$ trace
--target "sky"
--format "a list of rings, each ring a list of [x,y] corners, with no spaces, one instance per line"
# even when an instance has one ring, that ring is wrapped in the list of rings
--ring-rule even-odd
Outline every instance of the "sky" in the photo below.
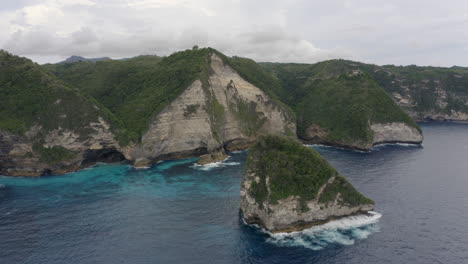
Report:
[[[17,55],[28,57],[39,63],[57,62],[71,56],[125,58],[145,54],[165,55],[197,45],[201,47],[212,47],[226,54],[247,57],[259,61],[312,63],[329,59],[342,58],[377,64],[452,66],[468,66],[468,1],[464,0],[325,0],[136,0],[2,0],[0,4],[0,48]]]

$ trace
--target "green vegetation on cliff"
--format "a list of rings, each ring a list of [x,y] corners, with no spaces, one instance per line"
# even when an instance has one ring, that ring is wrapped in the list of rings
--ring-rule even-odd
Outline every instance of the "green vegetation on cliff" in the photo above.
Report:
[[[370,124],[375,123],[380,123],[403,122],[420,130],[416,123],[406,114],[399,107],[378,85],[365,74],[361,74],[355,76],[341,75],[337,78],[333,78],[311,82],[309,87],[310,92],[296,107],[298,118],[298,132],[301,137],[308,139],[307,130],[311,125],[317,125],[326,132],[325,140],[345,144],[351,142],[372,142],[373,138],[373,133],[370,128]]]
[[[77,155],[78,154],[61,146],[57,146],[49,147],[48,148],[44,147],[39,143],[37,143],[33,145],[33,151],[39,154],[39,157],[40,161],[45,162],[49,164],[54,164],[63,161],[67,161],[72,159],[76,157]]]
[[[250,190],[251,194],[262,209],[264,201],[276,204],[278,200],[285,199],[291,196],[298,196],[300,200],[303,210],[308,210],[306,202],[317,198],[320,187],[327,183],[331,177],[336,177],[335,181],[327,186],[320,196],[319,201],[323,203],[333,202],[339,193],[342,199],[338,201],[343,204],[352,206],[362,204],[374,203],[373,201],[365,197],[361,194],[324,159],[314,149],[304,146],[298,142],[290,138],[278,136],[264,136],[250,149],[247,161],[246,173],[255,173],[255,177],[259,177],[259,181],[253,180]],[[269,178],[267,187],[267,177]]]
[[[342,75],[348,75],[354,72],[361,72],[365,73],[391,96],[396,93],[405,98],[409,98],[409,103],[401,106],[407,111],[421,115],[428,112],[447,114],[453,110],[468,113],[468,68],[454,66],[450,68],[438,67],[425,67],[413,65],[405,66],[384,65],[380,66],[345,60],[331,60],[312,64],[280,63],[260,63],[262,67],[276,76],[283,87],[280,96],[288,105],[293,106],[299,103],[302,97],[307,95],[310,82],[320,79],[332,79]]]
[[[371,123],[403,122],[420,130],[418,126],[389,96],[369,75],[357,69],[353,68],[355,64],[348,65],[339,60],[333,60],[314,64],[289,64],[267,63],[261,64],[264,68],[275,74],[280,81],[282,89],[280,96],[291,108],[295,109],[297,118],[298,136],[304,139],[312,139],[323,142],[346,145],[358,145],[363,146],[372,143],[373,133],[370,128]],[[315,129],[313,133],[309,131]]]
[[[15,134],[23,134],[35,125],[41,127],[41,133],[59,128],[73,130],[79,133],[81,137],[86,137],[88,132],[86,127],[91,122],[98,122],[99,116],[109,122],[116,134],[121,134],[120,123],[108,110],[95,100],[79,91],[68,86],[51,74],[28,59],[12,55],[0,50],[0,128]],[[39,134],[36,139],[40,139],[43,135]]]
[[[24,68],[13,68],[12,63],[8,62],[11,72],[1,69],[5,73],[1,76],[5,94],[14,77],[16,87],[25,86],[29,89],[15,89],[16,96],[9,91],[6,98],[0,127],[7,130],[25,132],[32,124],[40,111],[47,121],[43,125],[53,127],[63,123],[62,127],[79,127],[99,115],[111,121],[112,127],[118,134],[118,139],[122,145],[132,142],[138,142],[146,131],[153,117],[160,112],[196,80],[200,80],[209,101],[206,109],[211,116],[212,131],[216,134],[221,134],[219,124],[224,118],[224,110],[209,92],[210,57],[213,53],[222,58],[223,62],[233,68],[242,77],[268,94],[274,106],[282,108],[290,120],[297,120],[299,136],[308,140],[309,127],[317,127],[322,135],[327,135],[321,140],[345,145],[357,142],[367,144],[373,139],[369,124],[375,122],[403,122],[419,129],[417,125],[395,104],[381,87],[390,92],[402,92],[395,84],[401,76],[406,76],[403,81],[410,86],[413,81],[425,82],[427,77],[437,78],[453,87],[452,91],[464,91],[465,69],[451,69],[448,76],[445,70],[387,66],[382,67],[343,60],[334,60],[313,64],[257,63],[249,58],[229,57],[211,48],[197,48],[174,53],[168,57],[142,56],[120,61],[109,60],[93,62],[85,61],[44,65],[42,69],[32,62],[23,62]],[[238,100],[234,115],[243,123],[246,134],[254,134],[265,118],[255,113],[255,105]],[[429,93],[417,92],[414,96],[418,102],[416,109],[430,109],[437,100],[434,92]],[[450,110],[465,110],[467,105],[448,93],[446,97]],[[198,109],[193,106],[186,109],[187,117]],[[60,120],[54,113],[64,112]],[[63,80],[66,84],[57,80],[53,74]],[[94,110],[88,106],[90,102],[95,105]],[[60,85],[60,89],[49,89]]]
[[[397,93],[412,99],[411,105],[405,108],[419,113],[430,112],[436,112],[449,114],[452,110],[461,112],[468,113],[468,106],[466,103],[468,99],[468,68],[456,67],[447,68],[437,67],[421,67],[413,65],[407,66],[398,66],[388,65],[384,66],[364,65],[364,67],[369,73],[384,89],[390,93]]]
[[[146,131],[153,116],[160,112],[183,92],[191,84],[197,79],[201,81],[208,100],[206,110],[210,116],[213,133],[219,138],[221,134],[220,125],[224,119],[224,110],[211,93],[208,81],[212,70],[210,66],[211,55],[215,54],[222,58],[223,62],[237,71],[243,78],[257,86],[270,96],[273,104],[283,108],[288,115],[288,118],[294,119],[294,114],[276,97],[276,92],[280,87],[278,82],[271,73],[265,71],[256,63],[249,59],[236,57],[230,58],[211,48],[197,48],[174,53],[167,57],[147,56],[142,56],[123,61],[106,61],[66,63],[44,65],[44,67],[72,86],[90,95],[105,106],[124,123],[129,135],[128,141],[138,142]],[[261,125],[262,117],[251,111],[253,106],[239,103],[236,116],[245,124],[245,129],[250,135]],[[196,108],[187,108],[186,115],[190,115]]]
[[[212,49],[207,49],[188,50],[177,52],[167,57],[147,56],[142,56],[123,61],[82,62],[48,65],[44,66],[69,84],[87,93],[95,98],[120,118],[129,132],[129,141],[138,142],[143,134],[147,129],[152,117],[161,111],[186,89],[192,83],[199,78],[206,87],[209,74],[209,55]]]

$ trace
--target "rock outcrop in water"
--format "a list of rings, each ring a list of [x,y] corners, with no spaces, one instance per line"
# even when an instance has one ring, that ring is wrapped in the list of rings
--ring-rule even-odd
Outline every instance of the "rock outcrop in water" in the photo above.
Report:
[[[325,160],[313,149],[306,147],[292,139],[276,136],[267,136],[260,139],[256,145],[250,149],[244,178],[241,188],[241,203],[240,207],[244,220],[250,224],[257,224],[272,232],[287,232],[300,230],[338,218],[356,214],[364,214],[374,209],[374,202],[361,194]]]

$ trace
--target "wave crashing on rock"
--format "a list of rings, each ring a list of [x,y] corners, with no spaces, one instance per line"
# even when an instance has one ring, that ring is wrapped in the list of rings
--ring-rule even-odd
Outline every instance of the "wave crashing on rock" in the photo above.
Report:
[[[262,229],[262,231],[268,234],[267,242],[280,246],[291,247],[300,246],[314,250],[321,250],[330,245],[351,245],[355,243],[355,241],[365,239],[372,234],[381,231],[378,223],[383,214],[373,211],[369,211],[367,215],[356,215],[347,217],[337,220],[331,221],[325,224],[309,228],[302,231],[287,233],[272,233]]]

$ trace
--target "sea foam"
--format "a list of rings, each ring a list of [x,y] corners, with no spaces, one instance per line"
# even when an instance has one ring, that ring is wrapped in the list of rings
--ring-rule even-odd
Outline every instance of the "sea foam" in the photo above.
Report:
[[[415,148],[423,147],[423,144],[415,143],[382,143],[384,144],[379,144],[372,147],[373,150],[389,146],[393,146],[408,147],[417,147]]]
[[[227,158],[222,161],[210,163],[203,165],[199,165],[201,164],[194,163],[191,167],[195,169],[206,171],[212,170],[212,169],[221,167],[232,166],[240,165],[240,162],[228,162],[228,161],[231,157],[232,156],[228,156]]]
[[[358,240],[366,239],[372,234],[380,231],[379,227],[377,223],[382,216],[379,212],[369,211],[367,215],[358,215],[346,217],[338,220],[331,221],[325,224],[309,228],[302,231],[287,233],[271,233],[265,230],[262,231],[269,235],[266,242],[281,246],[291,247],[300,246],[314,250],[320,250],[330,245],[352,245]]]

